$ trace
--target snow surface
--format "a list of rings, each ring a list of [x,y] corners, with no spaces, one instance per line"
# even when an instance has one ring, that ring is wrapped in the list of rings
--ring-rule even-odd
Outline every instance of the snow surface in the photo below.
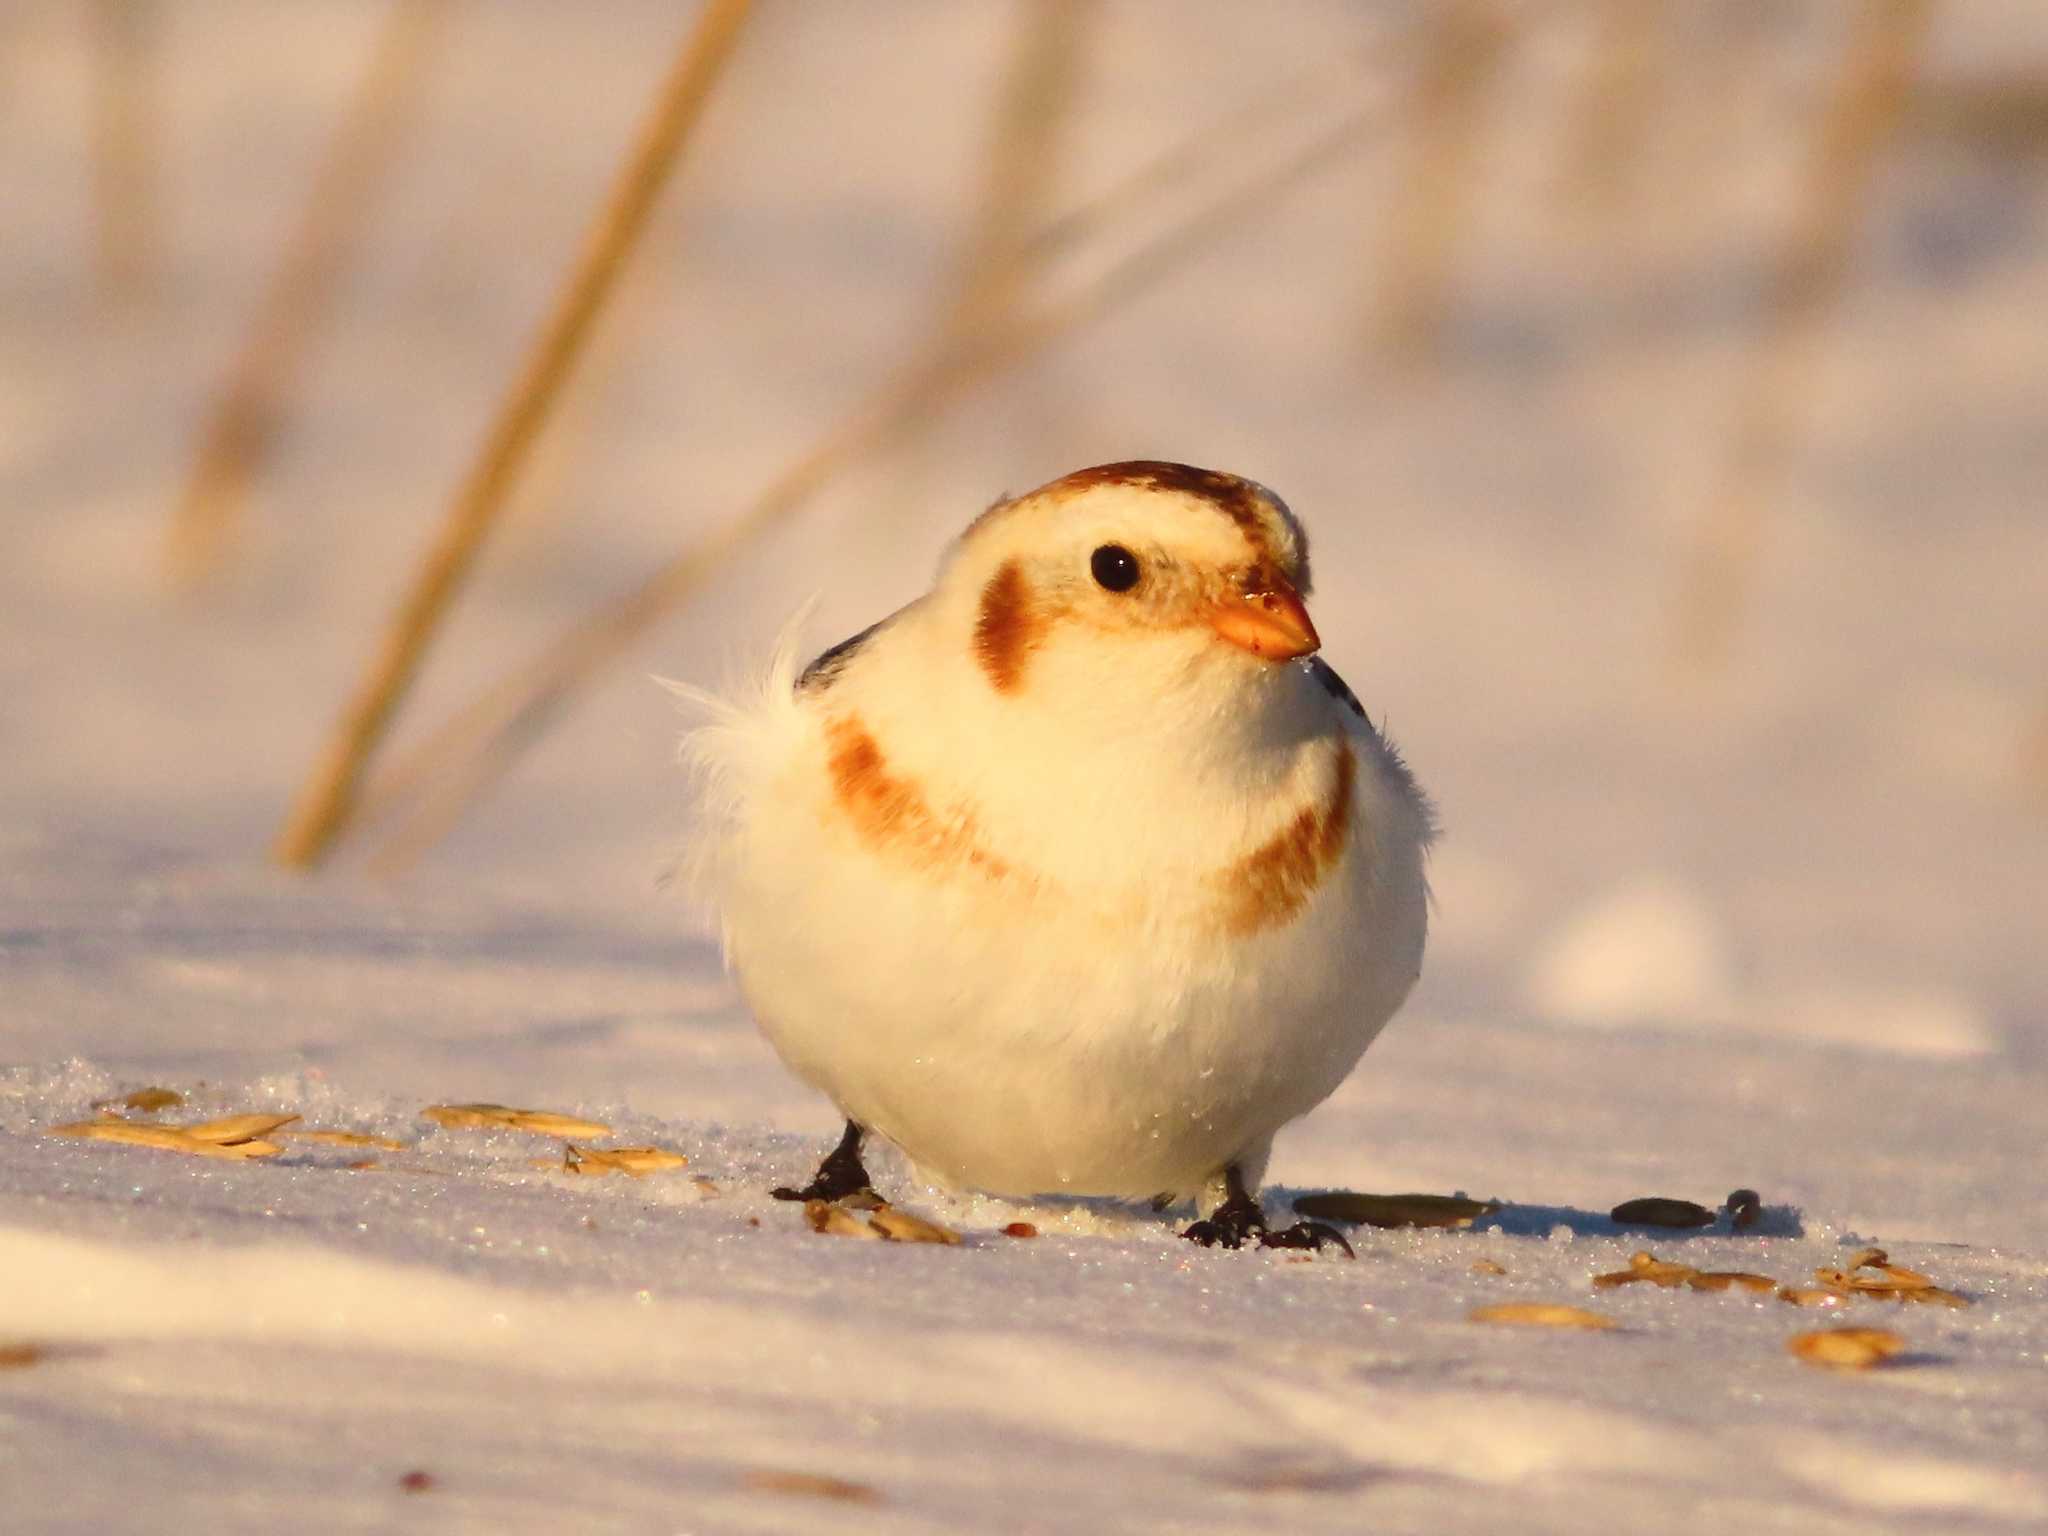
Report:
[[[1739,387],[1757,268],[1783,226],[1840,11],[1789,7],[1738,70],[1703,9],[1676,7],[1677,48],[1623,276],[1555,214],[1585,28],[1561,22],[1513,54],[1496,102],[1444,372],[1416,380],[1360,359],[1357,336],[1400,136],[1292,193],[1132,306],[970,398],[743,556],[575,709],[421,871],[394,886],[343,865],[311,881],[265,869],[260,855],[592,207],[679,24],[668,5],[461,7],[403,169],[385,191],[223,588],[181,605],[157,585],[157,543],[190,441],[379,15],[345,0],[164,8],[159,288],[124,310],[91,292],[84,9],[47,0],[0,27],[0,1343],[41,1349],[0,1372],[0,1530],[744,1530],[2009,1531],[2048,1525],[2048,1226],[2039,1177],[2048,1047],[2039,899],[2048,859],[2040,760],[2048,260],[2040,163],[1927,117],[1882,174],[1751,605],[1724,674],[1680,685],[1663,662],[1680,564]],[[659,672],[716,683],[817,592],[821,646],[921,589],[943,540],[990,497],[1090,461],[1144,455],[1205,460],[1275,485],[1317,536],[1317,621],[1332,657],[1444,804],[1438,922],[1424,986],[1348,1084],[1278,1144],[1273,1200],[1310,1188],[1464,1191],[1509,1202],[1472,1232],[1361,1233],[1357,1259],[1195,1251],[1149,1212],[947,1196],[876,1167],[897,1199],[968,1234],[958,1249],[826,1239],[764,1191],[807,1172],[836,1128],[830,1109],[781,1073],[722,980],[714,948],[653,880],[688,819]],[[879,378],[941,294],[1009,35],[1000,8],[769,8],[759,21],[515,522],[484,566],[407,720],[425,725],[733,508]],[[1393,84],[1402,12],[1117,4],[1104,9],[1060,197],[1085,197],[1231,102],[1359,40]],[[1784,1339],[1833,1318],[1745,1294],[1588,1287],[1636,1249],[1798,1281],[1869,1241],[1973,1299],[1970,1309],[1855,1307],[1909,1341],[1901,1364],[1853,1377],[1795,1362]],[[402,1153],[288,1143],[274,1162],[231,1164],[41,1134],[145,1084],[188,1093],[180,1118],[268,1108],[408,1142]],[[485,1099],[592,1116],[691,1165],[633,1182],[550,1172],[545,1138],[436,1129],[419,1109]],[[1936,89],[2048,65],[2048,32],[2032,6],[1946,6],[1928,72]],[[1739,1185],[1764,1192],[1769,1236],[1619,1234],[1603,1213],[1635,1194],[1717,1200]],[[1625,1325],[1603,1334],[1482,1328],[1466,1314],[1501,1299],[1589,1304]],[[805,1492],[787,1472],[844,1478],[867,1497]]]

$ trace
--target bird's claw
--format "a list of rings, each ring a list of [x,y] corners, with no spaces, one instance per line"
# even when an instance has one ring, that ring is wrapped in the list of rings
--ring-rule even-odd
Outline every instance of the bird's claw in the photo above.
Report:
[[[1355,1252],[1343,1234],[1333,1226],[1322,1221],[1304,1220],[1279,1231],[1261,1230],[1257,1236],[1262,1247],[1319,1250],[1326,1246],[1333,1246],[1343,1251],[1348,1258],[1356,1259]]]
[[[874,1191],[860,1154],[861,1130],[850,1122],[839,1144],[820,1164],[812,1180],[800,1189],[786,1186],[772,1189],[769,1194],[776,1200],[802,1202],[815,1200],[867,1209],[877,1209],[884,1203]]]
[[[1260,1247],[1317,1250],[1333,1245],[1353,1259],[1356,1255],[1345,1237],[1333,1227],[1320,1221],[1302,1221],[1278,1231],[1269,1228],[1259,1207],[1250,1200],[1228,1200],[1208,1217],[1196,1221],[1182,1231],[1182,1238],[1206,1247],[1242,1248],[1248,1240]]]

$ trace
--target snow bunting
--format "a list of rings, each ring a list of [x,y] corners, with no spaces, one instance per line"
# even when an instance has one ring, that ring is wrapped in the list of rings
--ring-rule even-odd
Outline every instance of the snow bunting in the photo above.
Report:
[[[756,1020],[788,1066],[847,1116],[846,1136],[797,1198],[842,1198],[866,1189],[862,1136],[881,1134],[941,1182],[1007,1195],[1063,1194],[1198,1201],[1187,1236],[1206,1243],[1314,1246],[1336,1234],[1315,1224],[1268,1230],[1254,1196],[1276,1131],[1334,1091],[1412,988],[1424,948],[1431,809],[1406,767],[1317,649],[1304,532],[1282,501],[1255,483],[1227,474],[1149,460],[1084,469],[990,508],[953,545],[932,591],[801,669],[787,639],[759,696],[736,704],[696,696],[714,715],[684,746],[704,777],[704,829],[692,863],[699,892],[719,913],[727,961]]]

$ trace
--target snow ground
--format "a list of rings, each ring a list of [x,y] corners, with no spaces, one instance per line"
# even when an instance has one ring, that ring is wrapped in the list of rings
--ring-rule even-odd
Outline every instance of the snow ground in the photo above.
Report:
[[[1445,376],[1422,382],[1363,367],[1347,339],[1399,153],[1393,140],[1287,199],[1139,303],[951,411],[920,446],[849,478],[725,576],[573,712],[427,867],[395,888],[344,868],[310,882],[264,870],[257,856],[523,340],[674,35],[670,7],[619,4],[598,28],[542,4],[463,8],[410,158],[388,191],[224,591],[180,607],[156,588],[153,545],[194,426],[376,18],[369,6],[220,0],[174,10],[163,37],[164,266],[153,302],[110,313],[86,282],[86,57],[75,7],[45,0],[0,24],[0,1158],[0,1339],[43,1350],[0,1374],[0,1526],[632,1531],[1159,1529],[2008,1531],[2048,1523],[2048,1228],[2038,1190],[2048,1002],[2038,945],[2048,823],[2025,764],[2041,706],[2048,260],[2039,161],[1925,126],[1881,177],[1806,438],[1731,667],[1712,684],[1676,687],[1660,662],[1676,569],[1738,381],[1749,277],[1781,221],[1837,10],[1791,8],[1737,88],[1713,68],[1715,31],[1670,65],[1685,123],[1731,95],[1720,129],[1654,135],[1638,274],[1613,291],[1546,202],[1585,38],[1566,25],[1513,58],[1492,136]],[[1424,987],[1344,1090],[1280,1141],[1277,1184],[1498,1195],[1508,1206],[1475,1232],[1362,1235],[1358,1260],[1196,1252],[1147,1214],[952,1198],[884,1174],[907,1203],[968,1232],[960,1249],[828,1240],[763,1192],[805,1170],[834,1128],[830,1110],[782,1075],[653,873],[687,818],[654,671],[715,681],[817,591],[821,644],[919,589],[942,541],[995,490],[1139,453],[1210,460],[1275,484],[1318,535],[1318,619],[1333,659],[1398,736],[1447,811],[1438,926]],[[1003,11],[766,14],[554,448],[554,514],[530,507],[484,569],[418,701],[425,723],[744,497],[875,377],[927,313],[1005,44]],[[1163,12],[1107,7],[1064,193],[1102,187],[1217,103],[1357,34],[1348,7]],[[1587,1287],[1637,1248],[1796,1280],[1869,1241],[1975,1300],[1969,1310],[1858,1308],[1908,1339],[1905,1363],[1862,1377],[1812,1370],[1782,1348],[1815,1314],[1743,1295]],[[409,1142],[402,1154],[307,1147],[244,1166],[41,1135],[147,1083],[191,1093],[193,1115],[268,1107]],[[630,1184],[535,1169],[543,1139],[433,1129],[420,1107],[487,1099],[591,1115],[692,1165]],[[1930,83],[2048,68],[2048,39],[2031,7],[1946,7]],[[1715,1200],[1746,1184],[1778,1208],[1772,1236],[1629,1237],[1601,1213],[1639,1193]],[[1626,1325],[1605,1335],[1484,1328],[1466,1313],[1508,1299],[1577,1301]],[[872,1491],[857,1501],[762,1481],[825,1472]]]

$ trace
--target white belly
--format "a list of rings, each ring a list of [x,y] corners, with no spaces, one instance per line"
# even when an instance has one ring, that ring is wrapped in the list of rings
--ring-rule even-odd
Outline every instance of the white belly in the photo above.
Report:
[[[925,1169],[956,1184],[1005,1194],[1066,1193],[1131,1197],[1193,1193],[1226,1164],[1257,1152],[1278,1128],[1324,1099],[1342,1080],[1403,999],[1419,968],[1425,906],[1419,863],[1355,851],[1287,925],[1225,942],[1184,913],[1105,914],[1050,897],[1028,902],[968,883],[933,884],[808,831],[797,821],[765,835],[812,843],[754,859],[723,894],[728,953],[749,1006],[784,1061],[861,1125],[887,1136]]]

